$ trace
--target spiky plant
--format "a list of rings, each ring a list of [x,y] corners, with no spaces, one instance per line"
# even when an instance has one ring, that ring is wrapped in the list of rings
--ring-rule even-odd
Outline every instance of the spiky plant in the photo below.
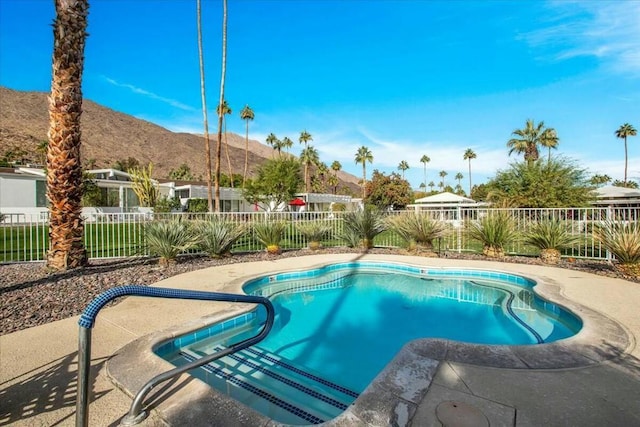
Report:
[[[365,250],[373,247],[374,238],[379,234],[387,230],[388,226],[381,212],[375,208],[367,205],[364,209],[346,213],[343,218],[343,225],[344,229],[342,235],[351,238],[357,236],[359,243]]]
[[[636,278],[640,277],[640,222],[618,221],[607,220],[600,224],[596,224],[594,228],[594,235],[599,242],[610,252],[615,256],[618,261],[617,267],[625,274]]]
[[[144,227],[145,239],[150,255],[159,256],[159,264],[165,266],[176,262],[177,257],[180,253],[191,249],[197,246],[199,240],[192,227],[188,222],[181,219],[155,221],[148,223]]]
[[[280,245],[287,227],[287,223],[283,221],[268,221],[266,222],[258,223],[253,226],[254,234],[256,238],[261,244],[265,246],[267,253],[272,254],[277,254],[281,253],[281,249]]]
[[[448,230],[446,224],[441,221],[433,219],[430,215],[423,213],[407,213],[390,218],[389,221],[392,229],[397,232],[400,237],[411,247],[415,245],[430,252],[433,248],[433,240],[446,236]]]
[[[242,224],[236,224],[219,216],[214,216],[209,220],[198,222],[196,226],[196,231],[200,238],[199,247],[212,258],[218,258],[229,255],[234,244],[246,231],[247,227]]]
[[[331,229],[328,225],[318,221],[311,221],[302,223],[296,225],[297,231],[305,237],[308,242],[309,249],[316,250],[322,248],[322,240],[326,238],[330,234]]]
[[[505,213],[500,213],[488,215],[477,222],[471,222],[468,231],[471,238],[481,242],[483,245],[483,255],[490,257],[500,257],[504,256],[504,246],[517,240],[517,234],[511,218]]]
[[[557,219],[552,220],[543,220],[535,223],[529,231],[525,233],[524,238],[525,243],[540,249],[540,257],[543,262],[549,264],[557,264],[560,260],[561,255],[560,250],[570,247],[579,241],[579,237],[572,234],[566,224]]]

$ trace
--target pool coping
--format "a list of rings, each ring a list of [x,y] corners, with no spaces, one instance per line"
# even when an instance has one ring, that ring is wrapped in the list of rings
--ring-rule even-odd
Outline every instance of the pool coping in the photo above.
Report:
[[[426,394],[441,362],[455,362],[491,368],[514,369],[568,369],[592,366],[624,355],[633,345],[632,335],[618,322],[603,314],[574,302],[564,296],[561,285],[552,279],[529,274],[520,274],[494,268],[464,267],[465,270],[490,271],[525,277],[535,281],[534,291],[543,298],[562,306],[581,318],[584,326],[576,336],[552,343],[517,346],[471,344],[440,339],[419,339],[407,343],[345,412],[322,425],[330,426],[403,424],[402,420],[409,420]],[[186,373],[170,383],[158,387],[163,394],[153,393],[146,401],[154,408],[164,402],[166,391],[171,390],[171,405],[163,404],[160,416],[169,423],[177,425],[193,423],[195,419],[215,419],[225,426],[225,420],[235,425],[282,425],[225,396]],[[120,389],[132,397],[151,376],[173,369],[173,365],[154,354],[152,348],[162,342],[210,324],[242,314],[251,309],[252,304],[219,311],[208,316],[139,338],[119,350],[107,363],[107,374]],[[219,291],[243,294],[242,285],[248,281],[266,275],[262,273],[245,276],[231,281]],[[427,257],[424,264],[396,261],[375,260],[374,262],[407,265],[422,268],[449,270],[461,268],[429,266]],[[322,262],[304,268],[296,269],[280,269],[279,272],[291,272],[315,269],[337,262]],[[190,411],[181,410],[181,403],[188,402]]]

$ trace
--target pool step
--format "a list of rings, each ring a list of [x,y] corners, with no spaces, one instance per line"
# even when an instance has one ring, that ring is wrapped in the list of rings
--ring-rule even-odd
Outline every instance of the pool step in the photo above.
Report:
[[[278,416],[281,421],[283,416],[290,418],[290,423],[299,425],[302,420],[305,424],[318,424],[337,416],[349,406],[359,394],[296,367],[290,361],[256,348],[249,348],[205,365],[196,375],[220,391],[271,417]],[[189,362],[203,355],[186,348],[179,354]],[[221,351],[223,347],[218,347],[215,351]]]

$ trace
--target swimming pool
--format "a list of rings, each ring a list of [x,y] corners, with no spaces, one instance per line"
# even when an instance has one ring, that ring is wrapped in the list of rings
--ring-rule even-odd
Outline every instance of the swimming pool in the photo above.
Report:
[[[245,293],[268,296],[276,307],[276,322],[270,335],[259,345],[195,370],[192,374],[219,390],[277,421],[292,424],[314,424],[333,418],[349,406],[406,342],[420,338],[444,338],[468,343],[510,345],[526,345],[551,342],[574,335],[581,327],[580,320],[568,312],[537,297],[531,289],[535,283],[527,278],[511,274],[471,269],[434,269],[379,262],[347,262],[304,271],[280,273],[251,280],[244,285]],[[262,312],[253,311],[167,342],[156,348],[155,352],[176,366],[229,345],[255,332],[263,320]]]

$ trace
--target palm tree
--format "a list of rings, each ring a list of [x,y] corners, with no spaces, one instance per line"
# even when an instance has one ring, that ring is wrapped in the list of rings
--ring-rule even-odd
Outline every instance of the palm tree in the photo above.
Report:
[[[274,142],[273,140],[273,147],[277,152],[279,157],[281,157],[281,152],[285,145],[284,146],[284,142],[278,139],[277,138]]]
[[[220,173],[221,153],[222,133],[223,111],[221,107],[218,112],[218,137],[216,149],[215,182],[215,212],[221,212],[220,195]],[[223,0],[223,16],[222,45],[222,66],[221,73],[220,94],[218,106],[223,106],[224,99],[224,90],[226,71],[227,30],[227,0]]]
[[[559,142],[555,129],[546,129],[543,137],[540,142],[540,145],[548,149],[548,157],[547,162],[550,162],[551,149],[557,149]]]
[[[471,195],[472,186],[471,175],[471,161],[472,159],[476,159],[477,157],[476,153],[470,148],[468,148],[465,152],[463,158],[463,160],[468,160],[469,168],[469,195]]]
[[[527,119],[525,129],[515,129],[512,133],[520,138],[513,138],[508,141],[506,145],[510,148],[509,155],[514,152],[520,154],[524,154],[525,161],[530,164],[539,159],[538,145],[547,147],[558,143],[558,138],[555,129],[551,128],[545,128],[543,120],[536,126],[534,120]]]
[[[331,180],[334,189],[333,193],[336,194],[337,192],[337,187],[339,183],[338,177],[337,176],[337,172],[341,170],[342,166],[340,162],[336,160],[334,161],[333,161],[330,167],[334,172],[333,177],[335,178]]]
[[[44,165],[46,162],[47,153],[49,141],[47,140],[41,140],[37,145],[36,150],[39,155],[39,164]]]
[[[423,163],[424,167],[424,178],[423,183],[425,184],[425,188],[427,186],[426,182],[427,178],[427,173],[426,169],[427,165],[430,161],[430,159],[427,155],[423,155],[420,159],[420,162]]]
[[[404,160],[402,160],[399,165],[398,168],[401,172],[402,170],[402,177],[404,180],[405,176],[405,171],[409,169],[410,167],[408,163]]]
[[[464,177],[462,173],[460,172],[458,172],[455,176],[454,178],[457,180],[458,180],[458,186],[461,186],[461,181],[463,178]]]
[[[326,191],[327,176],[329,171],[329,168],[327,164],[323,162],[319,162],[317,165],[318,169],[318,173],[322,184],[322,192]]]
[[[311,165],[317,165],[319,162],[319,158],[318,151],[314,147],[310,145],[303,149],[301,153],[300,158],[305,167],[304,170],[305,192],[310,193],[310,181],[309,170]]]
[[[625,157],[624,179],[624,183],[627,184],[627,163],[628,159],[627,142],[627,137],[632,136],[637,136],[637,131],[630,123],[626,123],[620,127],[615,133],[616,137],[619,138],[624,139]]]
[[[308,142],[313,140],[312,135],[305,130],[303,131],[302,131],[299,137],[299,143],[304,144],[305,150],[308,146]],[[308,165],[305,161],[304,166],[305,188],[308,194],[309,190],[306,178],[308,175]],[[301,152],[301,156],[302,158],[302,154]]]
[[[84,266],[87,262],[87,256],[83,243],[84,228],[81,205],[83,176],[80,155],[81,140],[82,80],[88,9],[88,1],[79,0],[74,2],[66,1],[55,1],[56,17],[53,24],[54,32],[54,46],[52,58],[52,76],[51,93],[49,101],[49,120],[47,162],[47,197],[50,203],[49,212],[50,216],[49,229],[50,248],[47,254],[47,267],[56,270],[64,270]]]
[[[435,183],[432,181],[431,181],[427,184],[430,188],[431,193],[432,192],[434,191],[433,188],[435,187]]]
[[[282,144],[281,143],[274,133],[271,133],[267,136],[266,141],[267,145],[271,146],[274,150],[277,150],[276,146],[280,144]]]
[[[439,175],[442,179],[441,184],[443,185],[439,186],[443,189],[444,192],[445,185],[444,178],[449,174],[445,171],[443,170],[439,172]]]
[[[336,175],[330,175],[327,180],[327,182],[329,185],[329,186],[333,188],[333,194],[336,194],[337,192],[337,187],[339,183],[339,181]]]
[[[249,129],[249,122],[253,120],[255,116],[253,111],[247,103],[240,113],[241,119],[246,121],[246,127],[245,150],[245,161],[243,179],[243,183],[242,188],[245,189],[246,180],[248,172],[248,155],[249,149],[248,145],[249,141],[248,137]]]
[[[355,158],[355,163],[357,164],[362,163],[363,169],[363,178],[362,182],[363,198],[363,202],[366,197],[366,162],[373,163],[373,156],[370,150],[365,146],[361,146],[357,151]]]
[[[223,118],[224,135],[225,143],[225,150],[228,167],[229,174],[230,180],[230,184],[232,188],[234,187],[233,180],[233,172],[231,166],[227,136],[226,121],[226,115],[232,114],[232,111],[228,104],[226,100],[224,100],[222,106],[217,106],[217,113],[220,114],[220,109],[222,110]]]
[[[204,60],[203,55],[202,39],[201,16],[201,0],[197,0],[197,23],[200,76],[201,93],[203,117],[205,148],[205,156],[207,179],[208,212],[213,212],[213,198],[212,181],[211,154],[210,141],[208,127],[208,119],[206,103],[205,80]]]
[[[288,154],[290,148],[293,147],[293,142],[290,138],[286,137],[284,137],[282,141],[283,149],[284,147],[287,151]]]

